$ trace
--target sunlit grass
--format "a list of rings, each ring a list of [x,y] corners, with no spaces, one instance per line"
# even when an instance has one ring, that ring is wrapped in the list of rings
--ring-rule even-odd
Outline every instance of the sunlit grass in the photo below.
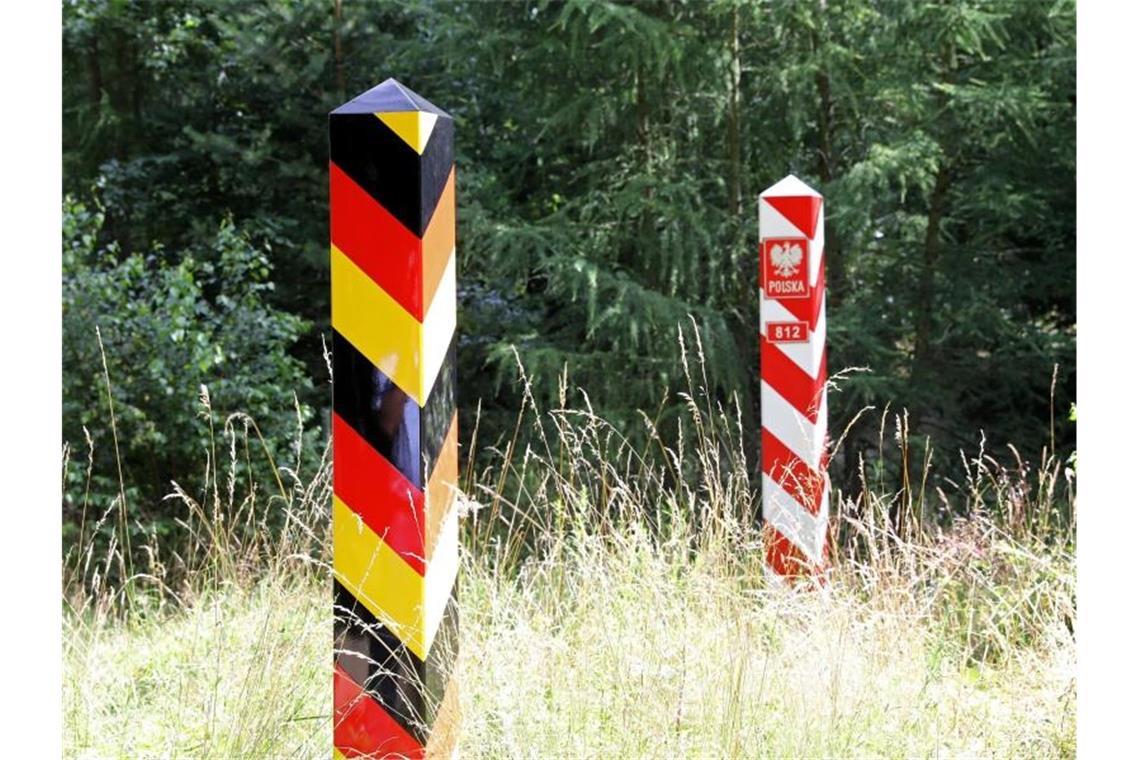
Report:
[[[589,412],[588,401],[539,414],[524,391],[525,425],[544,419],[546,428],[524,447],[518,436],[501,450],[503,465],[465,480],[460,655],[456,670],[462,686],[461,757],[1071,757],[1075,752],[1075,575],[1071,522],[1026,517],[1073,514],[1072,484],[1048,458],[1037,472],[1005,470],[982,454],[964,460],[961,493],[948,495],[943,506],[970,510],[969,519],[913,509],[914,493],[878,492],[870,485],[853,498],[836,496],[837,561],[825,587],[789,587],[764,577],[761,533],[750,518],[755,505],[739,450],[740,422],[689,388],[692,437],[655,457],[631,448],[617,432]],[[91,557],[93,541],[69,557],[65,612],[65,744],[68,757],[326,757],[330,756],[332,636],[328,525],[328,453],[308,478],[289,472],[272,498],[230,495],[224,471],[199,503],[185,493],[185,549],[138,572],[128,586],[113,581],[114,556]],[[272,534],[262,526],[266,509],[287,513],[284,530]],[[910,515],[903,529],[891,515]]]
[[[327,754],[331,735],[329,723],[329,666],[332,636],[327,595],[322,583],[274,577],[248,588],[230,586],[198,598],[193,607],[128,623],[106,619],[85,625],[71,618],[65,631],[64,738],[68,756],[99,758],[108,757],[317,757]]]
[[[683,756],[787,757],[980,755],[1050,757],[1073,754],[1075,643],[1060,619],[998,663],[973,662],[955,617],[928,613],[930,601],[839,580],[820,593],[779,591],[759,580],[759,568],[704,551],[686,560],[653,545],[644,532],[633,530],[604,540],[580,534],[567,540],[560,555],[528,563],[511,575],[469,558],[462,575],[463,637],[459,667],[464,717],[462,756],[587,756],[615,751],[640,757]],[[70,624],[67,632],[65,705],[67,754],[82,757],[316,757],[326,755],[330,740],[331,628],[327,585],[319,581],[273,578],[246,589],[235,585],[197,600],[191,608],[133,623]],[[1061,576],[1055,590],[1068,594],[1072,578]]]

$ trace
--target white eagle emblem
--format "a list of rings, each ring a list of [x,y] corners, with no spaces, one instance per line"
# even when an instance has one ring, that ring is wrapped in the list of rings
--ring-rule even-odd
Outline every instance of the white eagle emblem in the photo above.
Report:
[[[803,250],[799,244],[789,243],[782,245],[777,243],[771,247],[769,253],[770,261],[776,273],[783,278],[788,278],[796,275],[804,257]]]

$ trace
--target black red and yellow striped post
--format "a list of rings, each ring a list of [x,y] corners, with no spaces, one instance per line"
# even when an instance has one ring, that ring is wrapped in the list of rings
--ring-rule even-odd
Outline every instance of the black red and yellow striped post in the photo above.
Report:
[[[459,719],[457,685],[451,675],[457,651],[458,518],[455,495],[458,472],[455,366],[456,298],[454,128],[452,117],[391,78],[333,111],[329,118],[331,266],[334,385],[333,397],[334,709],[334,758],[375,757],[449,757],[455,752]]]

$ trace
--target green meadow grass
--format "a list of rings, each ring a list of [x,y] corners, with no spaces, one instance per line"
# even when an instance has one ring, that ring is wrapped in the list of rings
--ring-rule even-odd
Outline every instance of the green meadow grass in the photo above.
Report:
[[[1006,648],[995,662],[974,661],[968,652],[970,616],[938,611],[934,595],[916,598],[874,576],[855,586],[837,581],[822,592],[773,590],[744,564],[705,550],[685,559],[661,550],[636,529],[604,539],[582,533],[569,538],[559,556],[526,564],[510,576],[468,557],[462,580],[463,636],[459,666],[464,717],[461,757],[593,756],[614,751],[635,756],[824,757],[1060,757],[1074,754],[1075,645],[1062,621],[1040,620],[1041,629],[1025,643],[996,642]],[[69,619],[66,634],[65,736],[68,757],[324,757],[330,742],[331,633],[328,584],[319,578],[286,576],[224,587],[183,608],[129,623],[107,618],[85,624]],[[993,636],[1004,615],[1034,614],[1016,606],[1033,593],[1072,593],[1071,560],[1024,558],[1022,546],[994,546],[1018,564],[1016,588],[975,576],[971,593],[979,596],[978,636]]]
[[[968,510],[968,520],[918,505],[921,494],[865,488],[856,496],[834,495],[837,563],[825,587],[789,586],[764,577],[761,535],[750,518],[755,505],[739,450],[739,424],[711,405],[689,401],[697,437],[650,459],[587,411],[563,408],[546,413],[547,431],[520,452],[508,441],[499,470],[467,475],[462,492],[461,644],[457,667],[464,713],[460,757],[1072,757],[1075,753],[1075,582],[1072,478],[1047,457],[1036,471],[1003,469],[983,453],[963,461],[962,487],[945,501]],[[128,575],[116,547],[83,542],[65,558],[64,744],[66,757],[310,758],[331,756],[331,602],[328,524],[328,451],[307,476],[293,469],[276,496],[234,493],[223,471],[199,500],[182,493],[174,501],[186,508],[185,549],[163,557],[154,549],[126,585],[106,580]],[[261,519],[268,509],[285,513],[285,529],[269,532]],[[526,397],[523,412],[539,417]],[[114,504],[102,516],[114,525]]]

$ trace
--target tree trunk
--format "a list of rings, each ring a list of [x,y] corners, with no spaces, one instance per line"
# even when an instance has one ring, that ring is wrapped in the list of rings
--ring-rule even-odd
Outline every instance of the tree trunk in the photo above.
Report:
[[[731,62],[729,74],[728,129],[728,172],[729,212],[737,218],[742,212],[742,192],[741,107],[740,85],[741,81],[741,57],[739,27],[739,7],[733,6],[732,16]]]
[[[930,340],[933,327],[933,317],[935,305],[935,287],[934,283],[941,251],[940,229],[951,179],[950,167],[945,162],[940,165],[930,200],[930,205],[923,249],[923,264],[919,282],[915,337],[915,347],[912,371],[912,377],[927,373],[932,362]]]
[[[341,35],[342,13],[342,0],[334,0],[334,25],[333,34],[336,83],[340,99],[344,98],[346,93],[346,80]]]
[[[834,131],[834,107],[830,77],[823,62],[819,60],[815,78],[817,94],[819,101],[819,123],[816,173],[825,187],[820,187],[821,193],[834,177],[833,135]],[[832,307],[842,303],[845,288],[845,268],[841,241],[834,233],[834,227],[825,221],[825,234],[827,257],[828,301]],[[817,58],[821,55],[819,34],[813,30],[811,37],[813,53]],[[826,0],[820,0],[821,18],[825,18],[827,6]]]
[[[98,39],[98,35],[93,35],[90,40],[90,44],[87,49],[86,64],[88,74],[89,100],[91,106],[97,110],[101,103],[104,84],[103,79]]]
[[[114,73],[108,93],[111,105],[120,122],[113,133],[113,154],[119,161],[126,161],[128,154],[127,131],[122,125],[125,115],[131,108],[128,96],[123,94],[134,77],[138,76],[138,72],[129,54],[129,39],[124,31],[117,29],[112,37],[112,45],[114,64]]]
[[[645,82],[646,74],[642,69],[635,73],[635,133],[644,163],[644,170],[647,177],[653,175],[653,147],[650,120],[651,109]],[[650,208],[653,198],[653,185],[647,181],[641,193],[645,203],[639,218],[638,231],[639,244],[625,251],[622,259],[632,268],[649,269],[649,264],[641,252],[656,245],[656,231]]]

